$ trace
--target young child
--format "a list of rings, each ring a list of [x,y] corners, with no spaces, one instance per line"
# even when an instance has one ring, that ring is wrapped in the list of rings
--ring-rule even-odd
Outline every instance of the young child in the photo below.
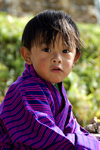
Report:
[[[3,150],[42,150],[81,150],[100,150],[100,143],[95,137],[90,134],[79,125],[73,115],[72,111],[72,107],[70,103],[67,98],[65,90],[63,86],[63,81],[69,74],[75,63],[79,58],[81,53],[80,50],[80,36],[77,28],[75,24],[69,16],[60,11],[54,11],[48,10],[39,14],[30,20],[27,24],[24,30],[22,37],[22,44],[21,53],[23,57],[26,62],[25,69],[22,76],[18,78],[16,82],[11,85],[3,101],[0,106],[0,149]]]

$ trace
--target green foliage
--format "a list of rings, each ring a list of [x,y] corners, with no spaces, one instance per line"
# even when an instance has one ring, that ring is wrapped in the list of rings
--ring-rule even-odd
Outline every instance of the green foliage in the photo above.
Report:
[[[98,117],[100,117],[100,109],[99,111],[100,103],[100,28],[98,25],[88,24],[78,24],[78,29],[79,27],[80,33],[82,38],[85,43],[85,49],[83,46],[81,49],[82,53],[81,57],[78,62],[77,62],[70,75],[64,81],[64,82],[68,97],[71,102],[73,106],[73,111],[79,123],[84,126],[84,125],[88,124],[90,120],[94,115]]]
[[[10,16],[5,13],[0,13],[0,95],[5,95],[6,90],[10,85],[10,84],[16,80],[19,75],[21,75],[24,68],[24,63],[23,58],[22,58],[20,53],[21,43],[21,37],[23,30],[23,29],[25,25],[28,20],[28,18],[22,18],[18,19]]]
[[[79,123],[83,126],[87,124],[91,118],[95,115],[100,118],[100,112],[99,108],[100,104],[100,43],[100,28],[98,25],[88,24],[78,24],[78,27],[80,31],[81,35],[82,38],[85,43],[85,47],[86,48],[82,47],[82,53],[81,57],[77,63],[76,64],[69,76],[64,80],[64,84],[67,94],[68,98],[72,104],[73,108],[74,115],[75,115]],[[4,100],[2,99],[11,83],[15,81],[19,75],[21,75],[24,69],[24,63],[25,63],[20,53],[21,43],[21,36],[25,25],[30,18],[15,18],[10,16],[5,13],[1,13],[0,16],[0,100]]]

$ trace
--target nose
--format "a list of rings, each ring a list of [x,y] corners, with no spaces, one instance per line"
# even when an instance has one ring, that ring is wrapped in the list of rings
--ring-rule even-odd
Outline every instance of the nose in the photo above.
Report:
[[[60,54],[56,53],[53,55],[52,62],[55,63],[61,63],[62,62],[62,58],[61,58]]]

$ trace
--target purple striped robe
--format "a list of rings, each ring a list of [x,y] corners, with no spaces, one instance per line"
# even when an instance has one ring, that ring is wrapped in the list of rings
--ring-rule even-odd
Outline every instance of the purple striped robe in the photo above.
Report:
[[[72,112],[72,107],[70,103],[67,98],[67,97],[63,86],[61,82],[61,88],[62,94],[60,94],[58,90],[50,83],[46,81],[39,77],[32,66],[27,65],[23,73],[22,77],[19,77],[16,82],[11,85],[3,101],[0,106],[0,150],[33,150],[37,149],[42,150],[94,150],[100,150],[100,143],[97,139],[82,128],[77,122]]]

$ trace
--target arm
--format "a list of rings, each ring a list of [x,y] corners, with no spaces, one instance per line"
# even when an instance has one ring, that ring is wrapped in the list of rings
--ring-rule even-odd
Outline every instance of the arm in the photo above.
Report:
[[[12,143],[16,148],[22,149],[26,149],[25,148],[28,150],[29,148],[36,149],[56,149],[60,150],[67,146],[67,148],[72,148],[73,150],[73,144],[69,142],[63,133],[56,125],[48,102],[46,98],[45,100],[42,95],[41,95],[40,99],[39,99],[33,95],[30,95],[30,93],[27,92],[27,96],[26,98],[25,93],[24,92],[20,93],[24,96],[18,96],[16,100],[15,99],[16,95],[17,94],[13,93],[13,105],[10,98],[9,104],[6,103],[2,112],[1,119],[2,119],[4,123],[3,126],[5,127],[6,131],[7,132],[3,133],[4,137],[4,140],[1,136],[0,142],[0,146],[1,146],[5,145],[4,149],[5,148],[9,146],[10,147]],[[6,134],[8,136],[9,142],[6,138]],[[29,99],[29,98],[29,95],[31,100],[26,100]],[[6,102],[7,98],[7,96],[5,99]],[[30,104],[33,102],[35,104]],[[31,97],[32,98],[32,102],[31,99]]]
[[[4,150],[9,149],[9,150],[14,148],[14,146],[8,133],[1,119],[0,120],[0,150]],[[15,148],[14,150],[16,150]]]
[[[100,146],[100,142],[91,134],[90,134],[85,130],[78,124],[76,119],[73,114],[72,110],[72,106],[70,105],[68,113],[68,116],[66,124],[64,130],[65,135],[71,139],[71,137],[74,133],[74,136],[72,142],[75,140],[76,146],[75,148],[80,150],[80,149],[84,148],[87,149],[96,150],[94,149],[99,150]]]
[[[48,98],[40,89],[34,90],[33,88],[30,92],[25,92],[24,89],[20,89],[16,90],[11,96],[11,92],[9,99],[6,95],[5,102],[5,106],[2,112],[1,119],[3,120],[5,128],[6,128],[9,136],[9,138],[12,143],[17,148],[21,149],[25,149],[26,148],[27,150],[31,148],[34,149],[42,149],[47,150],[51,149],[55,150],[55,149],[59,150],[64,149],[68,149],[72,150],[76,148],[80,150],[84,148],[84,143],[83,142],[84,136],[79,133],[79,134],[69,132],[69,134],[68,134],[64,132],[56,125],[55,120],[55,119],[51,110],[50,98]],[[92,142],[97,146],[97,150],[99,150],[100,143],[94,138],[94,139],[90,137],[85,141],[90,143]],[[6,145],[7,145],[6,137],[3,141],[0,139],[2,141],[0,146],[3,144],[5,139]],[[66,125],[65,129],[67,132],[67,122],[66,121]],[[95,150],[96,147],[93,147],[93,150]],[[18,94],[18,91],[20,91],[20,94]],[[84,149],[89,149],[86,145],[87,148]],[[6,102],[10,101],[9,102],[9,103]],[[10,98],[13,97],[12,99]]]

